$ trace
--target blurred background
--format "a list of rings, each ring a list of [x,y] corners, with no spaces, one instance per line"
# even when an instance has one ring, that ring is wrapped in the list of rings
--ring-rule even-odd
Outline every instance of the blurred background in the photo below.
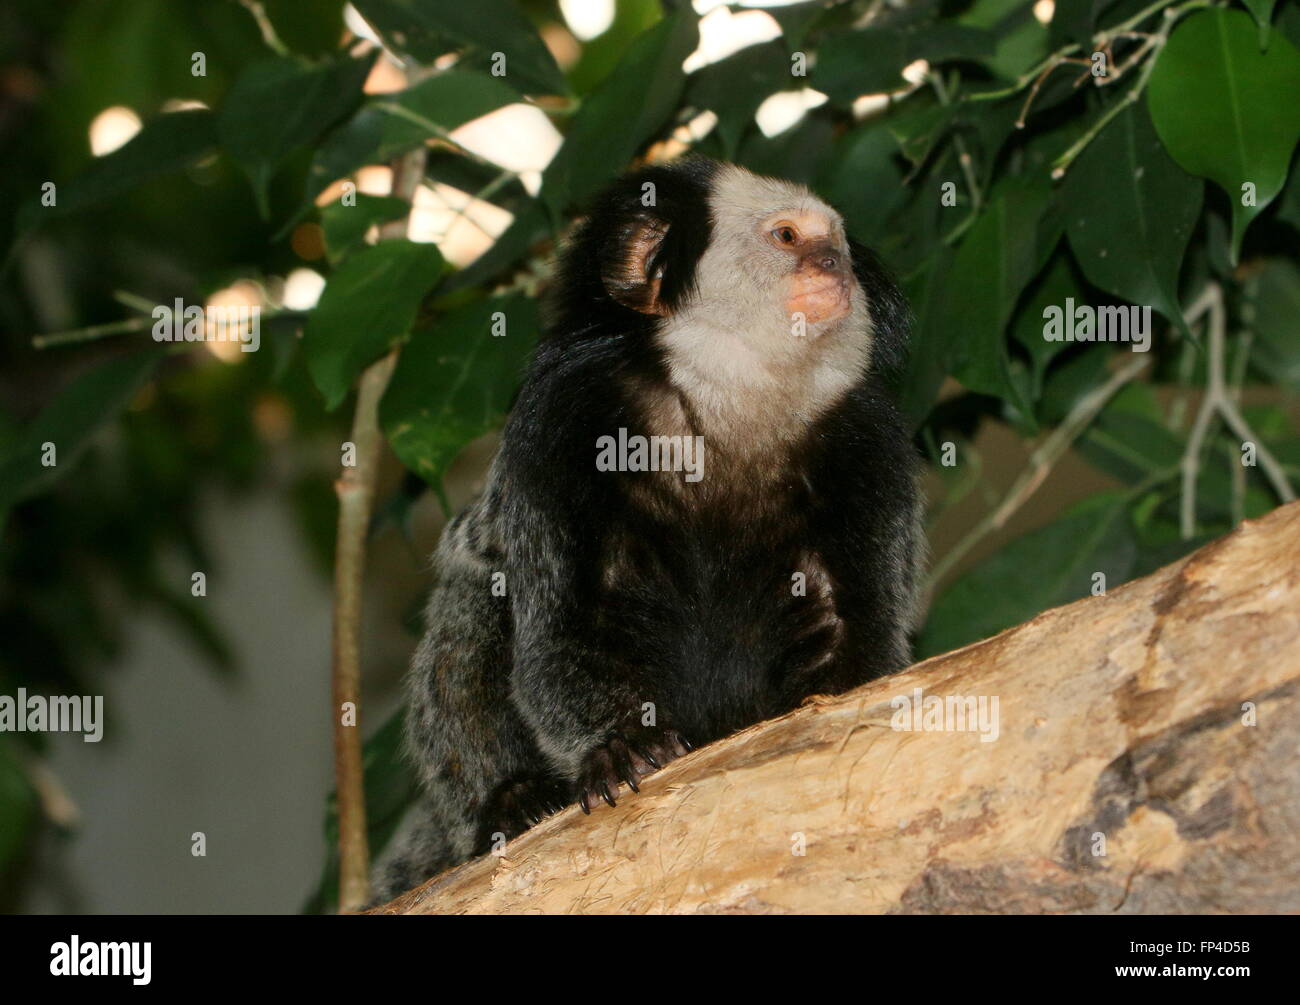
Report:
[[[319,907],[328,862],[330,601],[340,443],[348,438],[351,407],[334,408],[298,343],[325,286],[392,214],[393,155],[422,142],[430,161],[413,198],[406,238],[437,247],[451,277],[412,330],[495,289],[534,297],[544,286],[554,241],[590,190],[635,157],[664,158],[693,148],[817,186],[904,278],[928,346],[938,325],[958,333],[904,377],[903,393],[927,456],[937,613],[921,652],[941,651],[1088,592],[1092,571],[1110,569],[1112,585],[1151,569],[1281,501],[1270,479],[1234,466],[1238,441],[1211,442],[1195,534],[1178,534],[1177,469],[1207,370],[1187,340],[1163,346],[1147,383],[1125,388],[1115,410],[1088,415],[1087,439],[1043,458],[1043,443],[1114,370],[1118,355],[1077,346],[1054,357],[1005,337],[1059,293],[1098,303],[1123,299],[1055,229],[1036,260],[990,304],[1009,377],[981,383],[959,344],[978,306],[957,303],[926,316],[938,288],[993,290],[998,280],[973,274],[991,255],[971,251],[934,210],[941,181],[955,179],[969,243],[983,239],[982,221],[1007,206],[998,251],[1031,246],[1057,208],[1025,213],[1015,198],[1111,107],[1063,74],[1035,84],[1036,70],[1066,41],[1152,10],[1145,36],[1115,40],[1115,60],[1155,58],[1159,5],[1061,2],[888,3],[577,0],[508,4],[522,20],[497,19],[513,60],[537,73],[511,101],[490,100],[481,30],[505,0],[459,25],[452,4],[427,4],[448,22],[422,42],[421,67],[478,74],[462,113],[439,119],[405,147],[385,136],[358,155],[338,139],[411,83],[402,68],[402,18],[424,10],[420,0],[353,5],[321,0],[4,0],[0,14],[0,227],[7,236],[0,297],[0,693],[104,695],[107,724],[100,744],[69,734],[0,734],[0,909],[24,912],[288,912]],[[392,727],[440,526],[479,486],[518,360],[502,363],[488,398],[411,447],[388,421],[365,581],[363,727],[390,766]],[[1293,180],[1249,232],[1240,258],[1229,248],[1233,206],[1155,151],[1196,196],[1171,269],[1184,305],[1207,277],[1226,284],[1234,326],[1249,323],[1245,350],[1234,333],[1233,391],[1293,484],[1300,480],[1298,205]],[[308,80],[261,104],[257,76],[268,57],[304,72],[362,69],[359,90],[256,171],[223,133],[222,149],[191,149],[175,124],[242,107],[246,132],[270,144],[301,131],[292,114]],[[148,344],[151,305],[189,302],[262,308],[261,350],[211,340],[139,360],[129,351]],[[1290,58],[1300,27],[1292,0],[1278,6],[1269,66]],[[52,437],[61,444],[57,478],[19,467],[20,447]],[[32,204],[46,183],[68,181],[69,211],[34,227]],[[349,182],[367,207],[366,225],[350,234],[331,213]],[[803,50],[824,55],[806,81],[789,69]],[[1078,521],[1078,504],[1107,506],[1105,519]],[[1004,513],[1000,508],[1028,471],[1033,485]],[[980,87],[1007,99],[957,101]],[[988,579],[1007,586],[1002,600],[988,601]],[[944,443],[956,444],[960,464],[941,462]]]

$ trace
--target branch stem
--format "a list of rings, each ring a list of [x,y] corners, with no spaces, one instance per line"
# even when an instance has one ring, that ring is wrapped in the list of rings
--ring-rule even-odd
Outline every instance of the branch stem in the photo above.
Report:
[[[1032,452],[1028,463],[1008,490],[1001,503],[978,523],[930,570],[925,589],[925,607],[934,588],[976,544],[990,533],[1003,527],[1014,513],[1035,493],[1059,461],[1107,403],[1119,390],[1143,371],[1149,362],[1146,354],[1137,354],[1135,358],[1116,371],[1105,383],[1082,396],[1063,421],[1044,438]]]
[[[1282,503],[1297,498],[1283,468],[1240,413],[1225,377],[1226,311],[1221,286],[1211,282],[1192,309],[1208,304],[1207,385],[1181,460],[1182,490],[1180,505],[1180,532],[1184,539],[1193,538],[1196,530],[1196,487],[1204,445],[1214,419],[1220,416],[1242,443],[1251,442],[1263,473]]]
[[[360,713],[361,702],[360,635],[366,544],[383,441],[378,419],[378,407],[392,375],[400,350],[396,347],[361,373],[350,439],[355,449],[355,466],[345,466],[334,486],[339,503],[335,568],[332,682],[335,773],[339,834],[339,909],[342,914],[362,909],[370,898],[369,863]],[[427,152],[423,145],[394,160],[392,194],[410,203],[424,173]],[[409,214],[380,227],[380,240],[403,239],[406,234]],[[351,703],[352,714],[345,723],[345,704]]]

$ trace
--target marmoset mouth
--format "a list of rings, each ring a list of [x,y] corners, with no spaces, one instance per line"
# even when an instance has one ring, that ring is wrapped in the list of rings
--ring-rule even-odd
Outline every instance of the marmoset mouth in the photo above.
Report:
[[[834,280],[814,287],[796,292],[787,300],[787,307],[791,313],[800,312],[804,314],[807,321],[814,323],[837,320],[848,313],[850,305],[850,297],[847,283],[842,280]]]

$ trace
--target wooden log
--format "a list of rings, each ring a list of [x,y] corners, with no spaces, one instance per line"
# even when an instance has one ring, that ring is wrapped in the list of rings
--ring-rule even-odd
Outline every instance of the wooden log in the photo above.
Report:
[[[1296,912],[1300,905],[1300,506],[1292,503],[1143,579],[1043,614],[1022,625],[835,698],[818,697],[790,715],[755,726],[680,759],[588,818],[572,807],[511,842],[503,856],[486,856],[445,873],[381,909],[388,913],[605,913]],[[942,702],[951,728],[961,696],[984,700],[985,728],[905,729],[917,690]]]

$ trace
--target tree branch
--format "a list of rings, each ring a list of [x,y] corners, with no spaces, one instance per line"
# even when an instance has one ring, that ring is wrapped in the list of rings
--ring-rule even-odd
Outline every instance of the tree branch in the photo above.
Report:
[[[1026,466],[1017,477],[998,506],[977,523],[928,573],[922,608],[928,608],[930,595],[937,584],[977,543],[994,530],[1000,529],[1038,489],[1054,467],[1115,394],[1145,369],[1149,361],[1144,353],[1135,357],[1109,377],[1105,383],[1082,396],[1062,422],[1047,435],[1033,451]]]
[[[488,855],[445,873],[381,909],[388,913],[1296,913],[1300,905],[1300,773],[1293,768],[1300,737],[1300,585],[1292,557],[1300,551],[1300,504],[1283,507],[1144,579],[1048,612],[990,639],[933,659],[839,697],[814,699],[798,710],[702,748],[642,781],[639,794],[622,791],[616,808],[566,809],[509,843],[501,856]],[[942,705],[930,728],[909,714],[918,689]],[[985,703],[986,720],[954,718],[959,697]]]
[[[395,366],[399,351],[395,349],[362,372],[350,439],[355,447],[355,466],[345,467],[335,486],[339,502],[335,572],[332,691],[334,704],[334,752],[339,834],[339,911],[355,911],[369,901],[369,865],[360,720],[360,628],[366,543],[379,460],[383,442],[378,421],[378,407]],[[410,203],[423,176],[426,158],[425,147],[417,148],[394,161],[391,194]],[[381,226],[380,240],[405,238],[409,215]],[[356,712],[346,725],[343,710],[347,702]]]
[[[1262,442],[1240,413],[1225,378],[1225,355],[1226,313],[1221,286],[1212,282],[1196,303],[1208,305],[1207,386],[1182,458],[1182,492],[1180,506],[1180,529],[1184,540],[1195,536],[1196,520],[1196,487],[1200,466],[1200,456],[1214,416],[1221,416],[1241,441],[1253,443],[1262,470],[1281,501],[1288,502],[1295,500],[1296,495],[1281,465]]]

